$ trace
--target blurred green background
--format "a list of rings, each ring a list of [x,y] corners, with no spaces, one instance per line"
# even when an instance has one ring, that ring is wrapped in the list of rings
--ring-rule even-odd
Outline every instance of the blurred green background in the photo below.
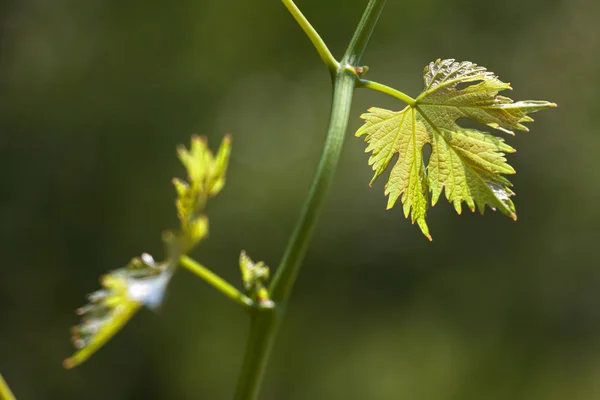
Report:
[[[215,149],[225,133],[233,134],[233,154],[226,188],[209,206],[212,236],[192,255],[235,283],[239,282],[237,261],[240,250],[276,266],[305,196],[323,142],[330,102],[330,80],[313,47],[279,1],[219,1],[17,0],[0,5],[0,225],[3,261],[0,270],[0,369],[19,399],[231,399],[242,358],[248,325],[242,310],[183,269],[175,276],[161,312],[142,312],[93,359],[73,371],[62,370],[61,360],[73,352],[67,329],[78,321],[73,312],[98,285],[99,276],[145,251],[162,258],[161,230],[177,226],[170,178],[185,175],[174,150],[194,133],[206,135]],[[362,62],[371,67],[369,77],[417,96],[422,87],[422,67],[438,57],[472,61],[490,68],[516,89],[509,95],[516,99],[543,99],[559,103],[558,109],[536,114],[530,131],[507,139],[519,152],[508,159],[519,173],[514,178],[518,223],[496,213],[458,215],[443,201],[428,213],[434,242],[430,243],[403,217],[401,207],[386,212],[382,179],[369,189],[371,174],[362,139],[352,138],[362,112],[373,105],[398,109],[403,105],[381,94],[358,90],[339,171],[304,266],[268,370],[261,400],[306,399],[527,400],[600,399],[600,219],[599,136],[600,114],[600,3],[594,0],[509,0],[503,1],[433,0],[416,2],[389,1]],[[367,0],[298,0],[298,4],[338,57],[343,53]]]

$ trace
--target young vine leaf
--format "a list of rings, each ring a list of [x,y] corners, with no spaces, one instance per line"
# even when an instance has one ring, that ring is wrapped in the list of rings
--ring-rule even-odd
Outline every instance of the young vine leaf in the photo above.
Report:
[[[145,253],[141,257],[132,259],[125,267],[110,272],[99,279],[103,288],[87,296],[89,303],[75,311],[81,318],[80,324],[71,328],[72,342],[77,350],[74,355],[63,361],[64,368],[73,368],[86,360],[98,350],[109,340],[144,306],[153,310],[157,309],[161,304],[168,285],[179,262],[180,256],[188,252],[208,235],[208,219],[204,213],[206,202],[221,191],[225,183],[225,179],[231,148],[231,139],[227,135],[223,140],[218,152],[215,156],[208,147],[206,139],[199,136],[193,136],[189,150],[182,146],[178,147],[178,155],[187,172],[188,180],[172,179],[177,193],[176,206],[181,228],[177,231],[167,231],[163,235],[167,256],[163,262],[156,262],[151,255]]]
[[[429,230],[425,219],[428,206],[428,192],[431,192],[431,204],[435,206],[443,190],[448,200],[460,215],[464,201],[472,212],[477,208],[482,214],[486,205],[503,213],[516,220],[515,206],[510,198],[514,193],[510,188],[511,184],[503,175],[514,174],[515,170],[508,164],[504,154],[516,151],[501,138],[479,130],[461,127],[457,123],[458,118],[467,118],[513,136],[515,130],[529,131],[522,123],[534,121],[527,114],[555,106],[556,104],[544,101],[520,101],[516,102],[497,93],[511,87],[485,68],[469,62],[456,62],[452,59],[438,60],[425,67],[424,74],[425,89],[414,102],[398,112],[372,107],[362,117],[366,123],[356,132],[356,136],[364,136],[368,145],[365,151],[372,152],[369,162],[375,172],[371,183],[385,171],[394,156],[398,154],[398,160],[391,169],[389,179],[385,187],[385,193],[388,197],[387,209],[392,208],[401,195],[405,217],[411,216],[412,223],[416,221],[424,235],[431,241]],[[422,150],[426,144],[432,146],[429,161],[425,163]]]
[[[225,136],[216,155],[212,153],[208,147],[206,139],[200,136],[193,136],[189,150],[183,146],[177,147],[178,157],[187,170],[188,182],[176,178],[172,181],[178,194],[176,205],[178,216],[181,223],[181,230],[180,241],[183,252],[187,252],[201,241],[208,233],[208,220],[203,214],[207,201],[218,194],[223,189],[231,148],[231,140],[230,136]]]
[[[156,263],[149,254],[144,254],[139,258],[135,258],[126,266],[104,275],[100,280],[103,288],[88,295],[89,304],[77,309],[76,313],[82,317],[81,323],[71,328],[72,341],[77,351],[73,356],[64,360],[64,367],[70,369],[84,362],[120,330],[144,304],[151,309],[159,306],[175,266],[170,262]]]
[[[260,307],[267,308],[274,308],[274,303],[269,298],[269,294],[265,284],[271,274],[269,268],[263,261],[255,262],[242,250],[239,261],[243,284],[246,293],[250,298],[258,303]]]

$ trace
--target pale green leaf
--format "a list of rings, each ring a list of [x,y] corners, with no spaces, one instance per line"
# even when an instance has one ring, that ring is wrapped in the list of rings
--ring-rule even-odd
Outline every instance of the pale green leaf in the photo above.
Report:
[[[249,296],[254,300],[257,301],[260,306],[266,308],[271,308],[275,305],[273,303],[269,298],[269,294],[265,284],[268,279],[270,274],[269,268],[263,261],[255,262],[242,250],[240,254],[240,258],[239,260],[242,279],[246,293]]]
[[[179,158],[187,170],[188,182],[176,178],[172,180],[177,193],[176,207],[182,230],[181,238],[182,242],[182,251],[187,252],[208,235],[208,220],[203,214],[208,199],[218,194],[223,189],[231,148],[231,139],[228,135],[223,139],[219,150],[215,156],[208,147],[206,139],[199,136],[193,136],[189,150],[183,146],[179,146],[177,150]]]
[[[181,225],[181,231],[168,231],[163,234],[163,240],[166,246],[167,258],[161,262],[156,262],[148,253],[133,259],[124,267],[111,272],[101,278],[102,289],[96,291],[88,296],[89,303],[76,311],[81,317],[81,323],[71,329],[73,343],[77,349],[74,355],[64,361],[64,367],[69,368],[77,366],[89,358],[120,330],[142,306],[155,309],[161,305],[167,287],[182,254],[190,250],[208,235],[208,218],[203,213],[207,200],[217,194],[223,188],[230,151],[231,140],[227,135],[223,140],[216,157],[208,148],[205,137],[193,136],[189,150],[183,146],[177,147],[178,155],[187,172],[188,180],[172,179],[177,195],[176,206]]]
[[[64,368],[72,368],[82,363],[97,351],[117,333],[136,313],[143,305],[154,310],[161,304],[165,291],[173,273],[174,265],[172,260],[168,260],[162,263],[156,263],[149,254],[144,254],[139,258],[135,258],[126,266],[111,272],[101,278],[102,289],[88,295],[88,304],[78,309],[76,313],[81,316],[80,324],[71,328],[72,341],[77,350],[73,356],[63,361]]]
[[[392,208],[400,197],[404,214],[418,224],[425,236],[432,240],[425,219],[430,193],[432,206],[437,202],[442,192],[457,211],[461,214],[463,201],[472,212],[477,208],[482,214],[486,205],[516,219],[515,207],[510,198],[513,194],[510,182],[502,175],[515,174],[514,170],[507,162],[504,154],[516,151],[500,138],[479,130],[461,127],[456,121],[461,118],[467,118],[505,133],[514,134],[515,130],[528,131],[522,123],[534,121],[527,114],[557,105],[544,101],[514,101],[497,93],[510,88],[510,84],[501,81],[491,72],[470,62],[456,62],[452,59],[431,62],[424,70],[425,89],[414,103],[397,112],[376,108],[361,116],[366,123],[356,132],[356,136],[364,136],[368,145],[365,152],[372,152],[369,162],[375,172],[372,182],[385,171],[394,157],[399,157],[391,169],[384,193],[389,196],[387,208]],[[426,165],[423,159],[423,151],[425,144],[431,146],[431,154]]]

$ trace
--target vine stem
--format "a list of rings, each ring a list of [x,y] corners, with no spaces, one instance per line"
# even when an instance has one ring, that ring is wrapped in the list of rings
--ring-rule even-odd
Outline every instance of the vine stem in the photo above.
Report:
[[[0,373],[0,400],[15,400],[15,397],[8,385]]]
[[[385,4],[385,0],[370,0],[340,64],[336,63],[335,72],[332,76],[334,83],[332,104],[328,129],[320,160],[301,213],[278,268],[269,288],[270,297],[276,304],[275,309],[264,309],[252,315],[249,338],[235,394],[235,400],[253,400],[257,398],[261,383],[271,350],[286,310],[287,304],[319,216],[338,163],[348,123],[353,93],[357,80],[356,69]],[[323,58],[322,51],[326,47],[314,29],[305,19],[291,0],[282,0],[305,31]],[[329,69],[330,63],[324,58],[325,63]]]

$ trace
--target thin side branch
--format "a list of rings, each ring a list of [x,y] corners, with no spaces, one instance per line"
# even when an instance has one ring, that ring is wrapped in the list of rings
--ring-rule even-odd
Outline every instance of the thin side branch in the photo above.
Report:
[[[332,77],[334,77],[339,65],[338,61],[334,57],[321,37],[295,4],[292,0],[282,0],[283,3],[301,27],[313,44],[330,73]]]
[[[231,299],[245,308],[253,307],[254,303],[251,299],[242,293],[236,288],[201,264],[187,256],[184,255],[179,258],[179,264],[201,278]]]
[[[15,397],[8,385],[0,373],[0,400],[15,400]]]

